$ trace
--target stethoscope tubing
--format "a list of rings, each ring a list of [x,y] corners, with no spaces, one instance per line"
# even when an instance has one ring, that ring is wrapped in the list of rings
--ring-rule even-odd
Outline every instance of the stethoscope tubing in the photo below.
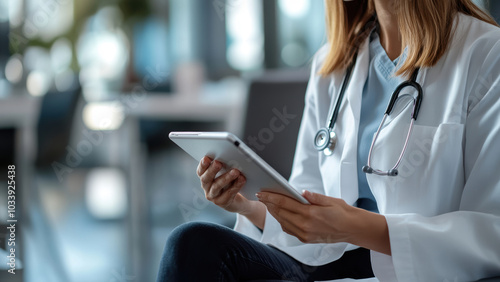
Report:
[[[386,171],[375,169],[371,166],[371,162],[374,145],[379,135],[387,117],[388,117],[388,114],[385,114],[381,123],[380,124],[378,129],[371,144],[368,157],[367,166],[369,168],[371,173],[382,176],[391,175],[389,172],[394,170],[397,175],[398,173],[398,169],[403,158],[406,152],[413,129],[413,127],[415,120],[414,118],[411,118],[410,124],[405,141],[402,151],[396,163],[390,170]]]
[[[398,85],[391,97],[383,118],[376,132],[371,144],[368,157],[367,165],[362,168],[365,173],[385,176],[389,175],[394,176],[398,175],[398,169],[406,152],[413,129],[414,124],[418,116],[423,98],[423,91],[421,85],[416,81],[420,68],[416,68],[412,74],[410,79]],[[392,112],[402,90],[407,87],[411,87],[417,90],[417,97],[413,99],[413,107],[410,124],[402,150],[395,165],[389,171],[384,171],[372,168],[371,164],[373,149],[387,118]],[[327,123],[327,127],[319,130],[315,137],[314,144],[317,150],[322,151],[328,156],[332,154],[334,147],[335,149],[336,140],[332,140],[331,136],[337,119],[344,96],[350,82],[351,75],[354,68],[357,56],[355,56],[353,62],[348,66],[335,106]],[[317,137],[322,137],[327,138],[325,142],[319,145],[318,140],[322,139]],[[336,134],[332,134],[336,137]]]
[[[346,75],[343,82],[339,93],[339,97],[337,99],[335,107],[332,113],[332,115],[326,127],[330,130],[333,130],[333,128],[336,122],[345,93],[350,83],[350,79],[357,59],[357,54],[356,54],[353,61],[348,67],[346,71]]]

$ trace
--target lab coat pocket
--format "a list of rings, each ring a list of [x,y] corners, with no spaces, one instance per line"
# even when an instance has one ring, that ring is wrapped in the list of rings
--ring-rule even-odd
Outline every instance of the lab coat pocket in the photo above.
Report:
[[[436,127],[432,126],[414,125],[405,153],[398,169],[398,177],[368,175],[368,179],[380,208],[382,204],[384,212],[414,212],[431,215],[437,210],[451,210],[458,205],[463,185],[463,160],[462,149],[464,129],[464,124],[441,124]],[[402,124],[394,124],[382,130],[374,150],[372,161],[373,167],[385,170],[390,169],[396,162],[403,148],[408,128]]]

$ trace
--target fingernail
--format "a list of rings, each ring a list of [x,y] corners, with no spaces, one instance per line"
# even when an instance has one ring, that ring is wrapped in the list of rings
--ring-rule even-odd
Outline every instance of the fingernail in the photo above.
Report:
[[[260,193],[256,193],[255,196],[260,200],[262,196]]]
[[[303,191],[302,189],[302,195],[304,196],[308,194],[310,192],[304,189]]]
[[[206,165],[206,160],[207,159],[203,158],[201,163],[203,164],[201,165]]]
[[[230,174],[233,176],[239,175],[238,174],[237,170],[233,169],[234,170],[231,170]]]

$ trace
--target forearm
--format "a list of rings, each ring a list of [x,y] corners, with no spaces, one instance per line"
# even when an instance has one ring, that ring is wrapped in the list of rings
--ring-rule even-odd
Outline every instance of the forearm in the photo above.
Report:
[[[263,203],[255,201],[249,201],[248,203],[248,207],[242,212],[240,212],[240,214],[246,217],[256,226],[261,229],[264,229],[266,213],[267,209],[265,205]]]
[[[351,214],[352,216],[351,220],[353,233],[349,241],[349,243],[375,251],[381,253],[388,255],[391,255],[391,250],[388,226],[385,217],[382,215],[366,211],[355,207],[354,210]]]

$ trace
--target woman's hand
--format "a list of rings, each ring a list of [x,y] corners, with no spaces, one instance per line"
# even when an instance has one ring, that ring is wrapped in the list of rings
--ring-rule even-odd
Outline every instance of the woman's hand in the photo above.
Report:
[[[233,169],[218,176],[217,175],[223,167],[222,163],[218,161],[214,161],[208,157],[205,156],[200,162],[197,168],[197,175],[199,176],[203,190],[204,190],[206,199],[212,202],[218,206],[230,212],[238,213],[245,216],[255,225],[261,229],[265,228],[264,227],[266,212],[266,207],[261,203],[257,201],[251,201],[242,196],[239,192],[245,184],[246,180],[239,170]]]
[[[221,176],[216,177],[223,167],[222,163],[218,161],[214,161],[205,156],[200,162],[197,168],[197,174],[199,177],[201,182],[201,186],[204,190],[206,199],[212,202],[218,206],[230,212],[243,213],[248,206],[249,200],[242,196],[239,192],[246,182],[245,178],[238,169],[233,169],[220,175]]]
[[[267,210],[272,214],[281,225],[283,231],[298,238],[301,241],[305,243],[329,243],[346,242],[387,254],[390,254],[390,247],[388,229],[384,216],[370,212],[348,205],[344,200],[306,191],[302,194],[310,203],[310,205],[302,204],[291,198],[275,193],[262,192],[257,194],[258,199],[267,206]]]

